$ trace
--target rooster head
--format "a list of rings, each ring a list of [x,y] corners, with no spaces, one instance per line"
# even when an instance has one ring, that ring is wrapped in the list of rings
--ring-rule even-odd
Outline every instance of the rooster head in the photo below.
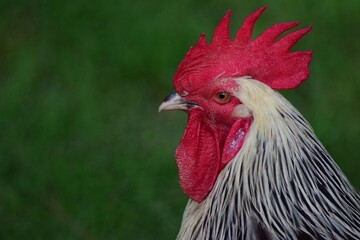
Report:
[[[234,39],[230,41],[228,29],[231,11],[227,12],[215,30],[210,45],[206,41],[203,33],[195,45],[191,47],[180,64],[174,76],[173,84],[176,91],[165,98],[158,110],[182,110],[188,113],[188,120],[186,128],[175,155],[178,168],[180,185],[185,194],[195,201],[200,202],[206,197],[213,187],[218,175],[228,162],[232,160],[241,149],[254,117],[249,109],[233,94],[241,88],[237,82],[236,78],[247,77],[258,80],[274,89],[287,89],[296,87],[309,76],[308,66],[311,60],[311,51],[289,52],[290,48],[304,35],[312,28],[309,27],[295,31],[277,40],[280,34],[298,25],[300,22],[289,22],[276,24],[263,32],[258,38],[251,40],[252,30],[256,21],[266,7],[262,7],[247,17],[236,34]]]

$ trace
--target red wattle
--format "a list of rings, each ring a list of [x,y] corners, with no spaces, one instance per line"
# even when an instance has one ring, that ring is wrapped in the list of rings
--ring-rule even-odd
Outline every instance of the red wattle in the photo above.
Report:
[[[200,112],[193,111],[189,115],[188,123],[175,155],[179,173],[179,180],[181,188],[188,197],[195,201],[200,202],[206,197],[213,187],[217,178],[219,173],[225,166],[236,154],[240,150],[251,123],[251,119],[240,119],[234,122],[230,130],[224,138],[220,134],[215,125],[204,122]],[[224,139],[221,143],[220,139]]]
[[[202,118],[199,112],[193,111],[189,116],[188,122],[184,134],[178,147],[175,156],[178,168],[180,185],[185,194],[195,201],[200,202],[204,199],[212,188],[217,177],[220,167],[220,159],[221,155],[219,147],[219,137],[216,131],[202,121]]]

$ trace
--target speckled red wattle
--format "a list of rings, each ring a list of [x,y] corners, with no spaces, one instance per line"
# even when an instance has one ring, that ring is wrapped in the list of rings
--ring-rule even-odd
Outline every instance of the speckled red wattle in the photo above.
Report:
[[[176,151],[176,160],[178,168],[180,185],[185,194],[195,201],[200,202],[205,198],[213,187],[219,173],[236,154],[240,150],[250,126],[251,118],[241,119],[237,120],[227,132],[219,131],[214,125],[204,122],[200,112],[194,111],[189,114],[188,123],[180,143]]]

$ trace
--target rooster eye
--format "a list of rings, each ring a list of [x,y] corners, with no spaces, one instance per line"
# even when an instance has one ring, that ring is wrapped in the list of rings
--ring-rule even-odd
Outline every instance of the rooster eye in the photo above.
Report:
[[[229,102],[230,98],[230,94],[226,92],[218,92],[216,95],[216,101],[220,104],[224,104],[228,102]]]

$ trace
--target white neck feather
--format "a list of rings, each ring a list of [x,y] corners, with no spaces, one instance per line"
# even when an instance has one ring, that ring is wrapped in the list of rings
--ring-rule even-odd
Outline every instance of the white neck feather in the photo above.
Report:
[[[316,137],[311,128],[301,115],[286,99],[266,85],[256,80],[247,78],[235,79],[239,86],[238,90],[232,94],[242,102],[242,107],[236,109],[234,115],[242,116],[246,113],[251,113],[254,119],[241,149],[235,157],[220,173],[214,187],[205,200],[199,204],[190,200],[185,211],[178,239],[250,239],[252,235],[254,222],[259,221],[265,228],[272,229],[268,234],[289,239],[296,239],[295,226],[305,221],[306,216],[300,215],[304,212],[313,218],[313,226],[324,236],[332,237],[325,230],[330,226],[342,226],[349,223],[325,216],[324,212],[329,211],[328,206],[339,205],[341,209],[331,211],[348,211],[346,218],[352,219],[360,202],[355,190],[351,186]],[[346,193],[350,203],[345,203],[338,195]],[[334,238],[339,239],[344,236],[352,236],[341,232]],[[327,193],[331,195],[332,199],[327,198]],[[322,190],[322,184],[328,188]]]

